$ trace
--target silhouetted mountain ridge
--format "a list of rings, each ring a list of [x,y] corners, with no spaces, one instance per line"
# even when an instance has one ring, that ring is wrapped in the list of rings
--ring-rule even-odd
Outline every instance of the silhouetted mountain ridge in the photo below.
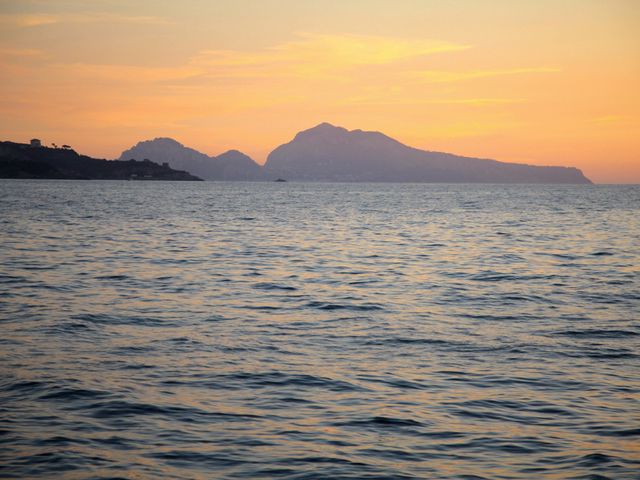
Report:
[[[174,168],[184,169],[198,176],[208,180],[259,180],[263,178],[262,167],[255,162],[248,156],[237,150],[230,150],[218,156],[210,156],[188,147],[173,139],[165,137],[161,137],[151,140],[141,141],[131,148],[123,152],[120,156],[120,160],[133,159],[148,159],[159,162],[165,162]]]
[[[237,150],[230,150],[215,157],[216,163],[221,174],[223,180],[259,180],[263,178],[263,168],[247,155]]]
[[[70,148],[51,148],[5,141],[0,143],[0,178],[38,178],[61,179],[108,179],[167,180],[201,180],[185,171],[180,171],[149,161],[118,161],[98,159],[79,154]]]
[[[490,159],[467,157],[441,152],[423,150],[408,146],[380,132],[347,129],[324,122],[309,129],[298,132],[291,141],[276,148],[269,154],[266,164],[263,168],[245,154],[236,150],[230,150],[218,156],[210,156],[188,147],[172,139],[164,137],[140,142],[130,149],[123,152],[119,159],[149,159],[160,162],[166,162],[173,167],[186,170],[205,179],[218,180],[274,180],[278,178],[307,181],[402,182],[493,183],[591,183],[578,169],[569,167],[539,166],[502,162]]]
[[[359,130],[349,130],[326,123],[322,123],[312,128],[298,133],[292,141],[276,148],[268,157],[265,167],[266,175],[271,178],[281,177],[291,180],[325,181],[416,182],[478,183],[591,183],[578,169],[569,167],[537,166],[500,162],[495,160],[460,156],[448,153],[427,151],[410,147],[382,133]]]

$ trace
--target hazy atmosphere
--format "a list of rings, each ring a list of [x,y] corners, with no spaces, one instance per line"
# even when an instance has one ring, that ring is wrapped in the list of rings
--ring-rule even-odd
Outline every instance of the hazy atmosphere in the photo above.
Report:
[[[396,1],[183,1],[0,1],[0,138],[24,142],[35,136],[47,143],[67,144],[91,156],[112,159],[140,140],[167,136],[213,156],[235,147],[263,164],[269,152],[301,130],[325,121],[351,129],[378,130],[417,148],[520,163],[575,166],[596,183],[640,183],[640,44],[637,29],[640,19],[640,3],[633,1]]]
[[[252,1],[0,0],[0,478],[82,480],[639,480],[640,467],[640,0],[261,0]]]

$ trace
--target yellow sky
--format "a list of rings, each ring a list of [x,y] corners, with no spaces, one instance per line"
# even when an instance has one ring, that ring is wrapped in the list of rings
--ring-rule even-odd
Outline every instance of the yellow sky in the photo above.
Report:
[[[0,0],[0,140],[26,141],[35,136],[47,143],[69,144],[82,153],[111,159],[138,141],[166,135],[211,155],[236,147],[262,163],[270,151],[302,130],[324,121],[352,129],[377,130],[418,148],[532,164],[576,166],[595,182],[640,183],[640,2],[635,0],[384,0],[260,0],[250,1]]]

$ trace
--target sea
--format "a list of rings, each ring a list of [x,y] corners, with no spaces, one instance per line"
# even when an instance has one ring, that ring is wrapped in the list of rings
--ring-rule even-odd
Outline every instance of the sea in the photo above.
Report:
[[[45,479],[640,479],[640,186],[503,185],[0,180],[0,478]]]

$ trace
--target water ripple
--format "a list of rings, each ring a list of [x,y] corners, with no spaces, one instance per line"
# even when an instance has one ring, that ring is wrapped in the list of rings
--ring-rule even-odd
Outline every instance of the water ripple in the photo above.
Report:
[[[640,189],[636,186],[414,185],[225,183],[0,181],[0,478],[152,479],[265,478],[306,479],[638,479],[640,331]]]

